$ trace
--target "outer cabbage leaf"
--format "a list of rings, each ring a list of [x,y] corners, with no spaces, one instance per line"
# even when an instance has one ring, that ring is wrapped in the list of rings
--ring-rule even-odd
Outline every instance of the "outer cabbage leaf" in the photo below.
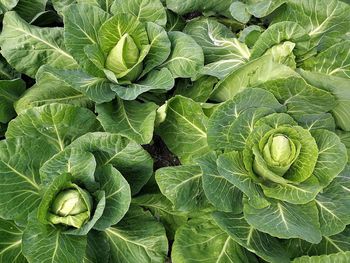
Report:
[[[12,66],[20,72],[22,72],[32,77],[34,77],[39,67],[44,64],[48,64],[55,67],[76,68],[77,64],[73,57],[66,51],[63,45],[63,30],[59,28],[41,28],[27,24],[16,12],[6,12],[3,23],[4,27],[1,35],[0,42],[2,49],[2,54]]]
[[[219,263],[230,262],[235,262],[239,263],[250,262],[254,263],[258,262],[256,257],[239,245],[229,236],[219,228],[211,218],[205,219],[193,219],[181,227],[176,234],[172,252],[172,259],[174,263],[186,262],[190,263],[199,262],[215,262]]]

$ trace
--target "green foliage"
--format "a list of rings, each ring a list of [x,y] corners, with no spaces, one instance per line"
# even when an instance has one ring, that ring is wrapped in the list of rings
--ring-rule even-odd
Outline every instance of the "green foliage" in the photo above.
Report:
[[[136,193],[146,184],[152,173],[152,161],[149,155],[136,143],[118,135],[104,132],[98,132],[101,128],[94,114],[89,110],[65,104],[51,104],[25,111],[10,123],[6,133],[6,140],[1,141],[0,152],[1,180],[1,191],[5,194],[0,197],[1,206],[0,213],[2,218],[16,221],[2,221],[5,229],[18,229],[19,235],[8,233],[8,240],[14,243],[4,257],[15,261],[16,249],[19,259],[23,258],[17,244],[22,244],[22,252],[29,262],[43,262],[49,260],[53,262],[80,262],[93,251],[86,254],[86,246],[90,247],[98,253],[99,248],[90,243],[96,242],[93,237],[88,237],[88,233],[99,231],[104,238],[98,237],[109,246],[110,258],[118,258],[118,248],[113,245],[126,239],[121,233],[112,238],[108,233],[118,233],[116,229],[124,227],[118,223],[122,220],[131,221],[124,217],[130,206],[132,193]],[[148,215],[149,231],[153,233],[152,227],[158,231],[158,241],[153,249],[153,235],[143,232],[136,235],[135,240],[149,237],[150,241],[142,245],[145,251],[155,251],[143,262],[151,262],[156,258],[164,258],[167,250],[167,243],[164,229],[156,222],[152,216]],[[143,255],[136,253],[139,247],[130,247],[130,261],[136,260]],[[131,217],[135,225],[142,225],[144,215],[137,218]]]
[[[64,0],[0,0],[0,262],[27,263],[55,262],[60,263],[227,263],[350,262],[350,4],[349,0]]]

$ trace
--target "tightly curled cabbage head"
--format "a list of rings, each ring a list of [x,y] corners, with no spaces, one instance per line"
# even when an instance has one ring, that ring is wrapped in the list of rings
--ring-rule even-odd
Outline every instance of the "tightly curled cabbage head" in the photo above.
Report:
[[[114,16],[105,22],[101,27],[99,31],[99,49],[103,52],[104,59],[98,67],[103,70],[108,78],[117,83],[122,84],[129,84],[144,76],[157,66],[164,62],[170,54],[170,41],[164,29],[160,26],[154,23],[142,23],[133,14],[122,13]],[[155,51],[154,40],[151,36],[157,33],[161,40],[162,50],[157,51],[158,57],[154,54]],[[104,66],[102,69],[102,62]]]
[[[121,12],[116,6],[115,14],[111,15],[98,7],[86,4],[73,4],[64,10],[65,28],[65,44],[72,55],[78,62],[83,75],[102,84],[98,87],[94,81],[93,86],[97,89],[96,93],[78,87],[76,79],[68,82],[98,103],[112,100],[116,93],[121,99],[132,100],[142,93],[150,91],[164,92],[172,88],[175,80],[169,70],[161,65],[168,59],[171,52],[171,42],[166,31],[153,16],[144,18],[143,12],[150,11],[148,6],[145,11],[140,7],[138,18],[133,13],[125,11]],[[89,38],[78,28],[82,28],[91,33]],[[99,19],[91,23],[89,16],[99,16]],[[56,72],[61,79],[65,73]],[[83,20],[76,20],[77,15]],[[158,3],[163,9],[165,16],[165,11],[162,5]]]
[[[203,178],[204,182],[211,180],[213,174],[207,173],[209,165],[215,165],[209,160],[214,158],[219,176],[229,183],[237,193],[242,195],[242,202],[236,203],[235,212],[242,212],[246,221],[253,227],[272,236],[282,238],[300,238],[312,243],[319,243],[323,236],[334,235],[344,230],[350,219],[347,213],[349,201],[345,202],[338,200],[339,196],[334,195],[335,188],[346,197],[346,193],[342,186],[343,182],[337,177],[345,168],[348,158],[346,148],[334,131],[334,123],[327,128],[328,120],[324,120],[314,113],[312,122],[304,122],[307,115],[301,116],[294,115],[275,98],[274,94],[264,89],[258,88],[247,88],[232,99],[225,102],[211,115],[208,125],[208,145],[218,152],[198,159],[204,173]],[[204,183],[204,189],[209,199],[215,205],[216,198],[210,195],[213,185]],[[332,207],[338,207],[335,212]],[[330,210],[335,216],[331,217]],[[334,218],[341,218],[340,222]],[[327,117],[332,118],[329,113]],[[332,192],[327,190],[333,188]]]
[[[85,190],[74,184],[69,185],[71,186],[66,186],[70,188],[65,188],[61,191],[54,197],[49,213],[48,218],[49,222],[55,224],[59,224],[59,223],[79,228],[90,218],[93,201],[91,195]]]
[[[69,262],[83,262],[87,258],[92,261],[91,255],[96,252],[93,244],[98,243],[107,253],[98,254],[103,262],[108,262],[109,258],[114,262],[122,261],[114,244],[127,239],[111,233],[119,232],[128,233],[130,228],[138,233],[134,236],[145,250],[152,250],[152,260],[158,261],[166,256],[167,244],[164,228],[148,213],[130,203],[132,195],[138,193],[147,182],[152,174],[153,168],[153,161],[149,154],[138,144],[118,135],[100,131],[101,127],[94,113],[87,109],[65,104],[50,104],[40,107],[36,107],[25,111],[9,123],[5,140],[0,141],[0,193],[0,217],[2,221],[10,222],[20,233],[15,239],[21,244],[19,251],[6,257],[10,261],[16,261],[15,257],[19,254],[29,262],[44,262],[48,261],[65,262],[69,254]],[[135,263],[140,255],[134,247],[128,256]],[[144,231],[144,227],[152,231],[152,235]],[[10,238],[13,230],[8,229]],[[146,246],[146,241],[153,244]],[[142,225],[142,231],[137,228]]]

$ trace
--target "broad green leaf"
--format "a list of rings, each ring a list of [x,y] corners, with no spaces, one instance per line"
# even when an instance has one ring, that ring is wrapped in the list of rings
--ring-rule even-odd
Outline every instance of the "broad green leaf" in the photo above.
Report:
[[[321,239],[320,225],[318,221],[318,211],[315,202],[311,202],[307,204],[292,204],[282,201],[269,199],[270,205],[264,208],[258,209],[253,207],[245,200],[243,208],[245,218],[249,224],[258,230],[280,238],[300,238],[312,243],[319,243]]]
[[[0,146],[0,182],[0,215],[2,219],[15,220],[22,224],[26,221],[29,213],[38,206],[40,198],[40,181],[39,174],[40,164],[43,163],[55,154],[56,150],[53,146],[48,144],[42,138],[28,138],[18,137],[1,141]]]
[[[222,229],[236,242],[250,251],[254,253],[263,259],[269,262],[276,263],[290,263],[290,257],[288,251],[284,249],[284,248],[278,239],[259,231],[255,228],[247,223],[243,215],[239,214],[219,212],[215,212],[213,218],[214,216],[215,221],[219,226]]]
[[[13,10],[17,12],[20,16],[28,22],[30,22],[39,14],[45,11],[46,5],[48,1],[46,0],[19,0],[17,5]]]
[[[25,83],[23,80],[19,79],[15,79],[13,80],[0,80],[0,102],[1,100],[0,109],[0,122],[5,123],[6,123],[16,116],[16,114],[14,110],[14,104],[19,98],[25,90]]]
[[[262,208],[268,206],[269,202],[264,198],[261,188],[253,180],[244,166],[242,154],[239,152],[232,151],[221,155],[218,158],[217,163],[219,174],[225,178],[232,186],[237,188],[245,194],[249,199],[249,203],[258,208]],[[236,201],[242,201],[241,200]]]
[[[51,0],[51,2],[55,10],[61,15],[62,15],[63,9],[70,5],[78,3],[79,4],[88,4],[93,5],[102,9],[107,12],[110,12],[110,9],[113,2],[113,0]]]
[[[186,23],[182,16],[179,15],[167,9],[166,11],[167,15],[167,23],[165,27],[168,32],[175,31],[182,31],[186,24]]]
[[[230,8],[230,12],[233,17],[234,18],[242,23],[246,24],[251,19],[251,15],[260,18],[266,17],[286,2],[288,1],[286,0],[246,0],[248,1],[243,1],[243,3],[239,1],[235,1],[231,4]]]
[[[259,1],[253,0],[248,0],[247,2],[249,3],[247,7],[247,11],[256,17],[261,18],[266,16],[270,14],[283,4],[289,1],[285,0],[257,0]]]
[[[346,131],[350,131],[350,111],[349,113],[350,105],[350,93],[349,89],[350,81],[349,79],[327,75],[322,73],[305,71],[299,68],[298,71],[307,82],[314,86],[318,88],[323,89],[329,92],[335,96],[337,100],[337,104],[335,108],[333,108],[332,113],[335,119],[337,126],[342,129]]]
[[[88,98],[93,101],[97,103],[101,103],[106,102],[113,100],[115,96],[115,92],[112,91],[112,87],[116,84],[109,82],[106,78],[96,77],[90,75],[81,70],[72,70],[58,69],[48,66],[44,66],[41,70],[47,74],[48,74],[70,86],[78,92],[84,94]]]
[[[291,114],[300,126],[306,129],[311,130],[324,129],[332,131],[335,131],[336,127],[335,121],[331,113],[310,114],[305,114],[299,113],[301,114]]]
[[[267,55],[251,61],[240,67],[234,71],[218,83],[214,89],[211,98],[216,101],[225,101],[234,97],[238,93],[248,87],[253,87],[272,79],[288,77],[292,76],[297,75],[292,69],[286,66],[279,64],[275,63],[272,56]]]
[[[289,41],[295,44],[295,49],[293,50],[296,55],[301,55],[305,53],[309,50],[309,37],[307,33],[303,27],[297,23],[292,22],[288,21],[283,21],[285,22],[280,22],[272,25],[265,31],[261,35],[258,39],[253,47],[252,52],[252,58],[257,58],[261,56],[270,48],[285,41]]]
[[[130,13],[137,17],[138,20],[142,22],[153,22],[163,26],[166,24],[167,18],[165,9],[160,0],[154,0],[150,1],[146,0],[130,0],[132,1],[115,0],[111,8],[111,12],[114,14],[123,13]]]
[[[96,105],[96,111],[98,114],[97,118],[100,122],[106,132],[116,133],[129,138],[141,144],[147,144],[152,140],[154,127],[154,121],[155,123],[157,105],[151,102],[143,103],[136,101],[124,101],[120,99],[117,99],[112,102]]]
[[[147,194],[141,195],[132,199],[132,203],[148,209],[150,210],[154,217],[158,218],[165,228],[167,233],[168,238],[173,240],[175,233],[180,226],[186,223],[188,219],[187,214],[174,210],[173,205],[165,196],[160,193],[158,194]]]
[[[196,42],[202,47],[204,54],[205,60],[205,64],[221,61],[228,61],[233,64],[230,68],[234,68],[248,61],[250,54],[249,50],[246,45],[238,41],[234,34],[231,30],[222,24],[213,19],[207,18],[202,18],[202,19],[190,21],[185,27],[184,32],[188,34],[193,37]]]
[[[198,210],[203,210],[208,207],[208,203],[202,187],[202,172],[199,166],[195,165],[183,165],[185,166],[165,167],[157,170],[155,177],[158,185],[162,193],[173,203],[176,210],[182,211],[186,211],[190,212]]]
[[[208,12],[212,11],[216,12],[221,13],[228,10],[230,5],[232,2],[232,0],[219,0],[214,2],[210,2],[205,0],[192,0],[182,1],[180,2],[176,0],[166,0],[166,6],[172,11],[181,15],[196,11],[203,11]]]
[[[86,242],[86,236],[67,235],[50,225],[41,224],[36,217],[36,210],[31,213],[30,218],[23,235],[23,253],[30,262],[41,262],[64,263],[81,263],[85,253]]]
[[[225,78],[226,77],[237,68],[243,64],[235,59],[229,59],[227,60],[221,60],[205,65],[199,72],[199,76],[203,75],[207,75],[215,77],[221,80]]]
[[[310,177],[310,178],[300,183],[296,184],[284,184],[262,185],[263,193],[268,197],[274,198],[280,200],[282,200],[294,204],[304,204],[314,200],[316,196],[323,188],[315,177]]]
[[[247,89],[235,95],[235,97],[220,105],[210,117],[208,125],[208,143],[211,148],[215,150],[218,149],[229,149],[242,150],[245,146],[246,139],[251,132],[255,122],[260,118],[279,110],[283,109],[283,107],[277,100],[272,93],[258,88],[256,89]]]
[[[153,172],[153,160],[149,154],[137,143],[129,140],[118,135],[105,132],[97,132],[95,133],[88,133],[82,136],[69,145],[70,148],[76,148],[93,153],[98,163],[103,165],[112,164],[123,176],[130,184],[132,194],[138,193],[143,186],[147,183]]]
[[[116,78],[116,77],[114,73],[106,69],[105,70],[106,56],[108,54],[104,54],[99,45],[97,44],[92,44],[84,47],[84,52],[87,57],[98,69],[97,71],[93,72],[91,72],[92,75],[99,76],[101,72],[99,70],[103,71],[103,74],[101,74],[101,77],[106,77],[111,80],[111,81],[116,83],[118,81],[114,79]]]
[[[3,14],[8,11],[11,10],[18,4],[19,0],[1,0],[0,3],[0,14]]]
[[[171,151],[178,156],[183,163],[188,163],[195,158],[209,151],[207,143],[207,135],[206,133],[207,119],[200,105],[192,100],[181,96],[176,96],[167,102],[166,107],[166,119],[160,125],[157,131],[165,142]]]
[[[332,110],[337,104],[335,97],[329,92],[314,87],[306,83],[304,79],[299,76],[292,76],[285,78],[278,78],[273,80],[267,81],[257,87],[265,89],[273,93],[276,98],[279,102],[287,107],[287,112],[292,115],[298,114],[303,115],[309,114],[324,113]]]
[[[204,55],[201,46],[197,44],[195,40],[190,36],[178,31],[174,31],[168,33],[171,44],[171,53],[168,59],[162,66],[168,68],[172,74],[174,78],[189,78],[194,77],[197,73],[204,65]]]
[[[78,4],[76,5],[71,5],[63,11],[64,21],[64,37],[65,45],[70,53],[79,63],[82,67],[92,74],[96,74],[98,70],[87,57],[84,51],[85,46],[98,43],[98,30],[105,21],[107,21],[110,15],[99,8],[91,5],[85,4]]]
[[[174,87],[174,79],[170,71],[166,68],[163,68],[159,70],[153,70],[149,73],[143,78],[135,83],[124,86],[116,85],[111,87],[113,91],[115,91],[120,98],[124,100],[134,100],[141,94],[149,91],[156,93],[164,93]]]
[[[84,263],[99,263],[108,262],[109,258],[110,249],[109,244],[103,232],[99,231],[92,230],[88,233],[87,237],[87,241],[86,252],[84,258]]]
[[[62,10],[66,7],[76,2],[78,0],[51,0],[51,4],[52,3],[54,9],[61,15],[62,15]]]
[[[146,26],[148,36],[150,44],[150,49],[146,57],[143,65],[144,69],[143,68],[142,76],[149,72],[157,66],[161,64],[167,59],[170,54],[171,50],[171,43],[167,33],[162,27],[154,23],[149,22]]]
[[[22,245],[22,238],[23,230],[16,225],[16,224],[11,221],[7,221],[3,219],[0,219],[0,234],[1,238],[0,245],[0,261],[2,262],[23,263],[27,262],[22,253],[21,247]]]
[[[242,194],[241,190],[233,185],[224,177],[219,173],[217,165],[217,156],[213,151],[195,160],[200,166],[203,173],[202,177],[202,181],[204,192],[209,201],[220,211],[240,213],[242,212]]]
[[[54,179],[62,174],[69,173],[75,178],[87,185],[93,187],[95,183],[94,172],[96,168],[96,161],[93,154],[74,148],[69,148],[57,154],[43,164],[40,169],[40,173],[41,183],[44,187],[50,185]]]
[[[233,262],[242,263],[249,262],[254,263],[258,261],[254,254],[249,252],[239,245],[216,225],[211,219],[193,219],[178,230],[175,237],[175,241],[173,245],[172,254],[172,261],[175,263],[196,263],[201,262],[210,263],[214,262],[219,263],[226,263]]]
[[[350,168],[348,165],[341,174],[340,173],[324,191],[317,196],[315,201],[318,208],[322,234],[326,236],[333,235],[338,233],[345,229],[346,225],[348,225],[350,221],[350,217],[348,211],[350,207],[350,200],[349,196],[350,188]]]
[[[179,81],[176,86],[175,95],[179,95],[190,98],[195,101],[205,103],[209,98],[211,93],[214,86],[217,82],[218,81],[215,77],[209,76],[202,76],[202,77],[195,81],[190,83],[184,81],[186,81],[187,80]]]
[[[32,77],[34,77],[39,67],[45,64],[56,67],[63,67],[68,69],[77,67],[77,63],[70,54],[66,52],[63,46],[63,30],[59,28],[41,28],[29,25],[14,12],[7,12],[4,18],[3,25],[3,29],[0,40],[3,55],[11,65],[19,71],[24,73]]]
[[[30,139],[41,138],[47,145],[51,145],[57,149],[57,152],[61,151],[75,139],[84,134],[90,131],[96,131],[100,129],[99,124],[94,114],[90,111],[86,109],[64,104],[50,104],[44,106],[33,108],[25,111],[12,121],[10,123],[6,134],[7,138],[24,137]]]
[[[112,4],[113,4],[114,0],[74,0],[78,3],[94,5],[98,7],[99,7],[105,11],[110,13]]]
[[[17,102],[15,102],[15,109],[18,114],[26,110],[34,107],[41,106],[52,103],[57,103],[70,104],[87,108],[91,107],[93,103],[85,95],[74,89],[72,87],[56,76],[49,73],[49,71],[45,71],[45,67],[42,67],[38,72],[36,78],[36,83],[21,96]]]
[[[96,170],[96,174],[98,181],[100,184],[100,189],[104,191],[106,200],[106,205],[104,209],[102,217],[98,220],[94,226],[95,229],[102,230],[106,229],[112,225],[117,224],[121,220],[128,210],[131,200],[131,194],[129,185],[120,172],[111,165],[107,165],[101,167]]]
[[[350,258],[350,252],[346,251],[347,252],[342,252],[334,254],[325,255],[317,256],[310,257],[306,256],[301,257],[294,260],[293,259],[293,263],[335,263],[333,262],[341,263],[345,263],[349,262]]]
[[[261,26],[255,25],[250,25],[242,30],[239,36],[239,40],[242,42],[243,42],[250,48],[252,48],[264,30]],[[240,3],[238,2],[235,2],[232,4],[236,3]]]
[[[309,71],[318,72],[326,74],[332,76],[341,77],[350,79],[350,41],[345,41],[340,43],[339,43],[332,46],[320,53],[316,56],[308,59],[303,62],[302,68]]]
[[[276,13],[273,22],[292,21],[300,24],[304,28],[311,38],[313,47],[323,43],[321,42],[328,37],[336,38],[349,32],[349,27],[350,19],[348,15],[350,8],[348,5],[337,0],[289,0],[285,8]]]
[[[341,142],[339,137],[335,133],[325,130],[317,130],[312,132],[312,134],[316,141],[319,150],[318,159],[313,173],[315,177],[319,180],[320,184],[325,187],[344,169],[346,164],[348,160],[347,151],[345,145]]]
[[[338,135],[341,140],[341,142],[345,145],[347,149],[348,159],[348,163],[350,163],[350,132],[345,132],[341,130],[336,130],[336,134]]]
[[[328,236],[324,236],[321,242],[317,244],[312,244],[300,239],[293,239],[285,240],[286,244],[286,249],[291,253],[293,258],[300,257],[304,255],[312,256],[319,255],[336,253],[348,251],[350,246],[349,243],[350,239],[349,232],[350,228],[346,228],[346,230],[336,235]]]
[[[251,18],[251,14],[248,12],[247,8],[247,4],[243,2],[239,1],[234,1],[230,6],[230,8],[229,8],[231,16],[236,20],[244,24],[248,23]]]
[[[145,211],[138,207],[132,207],[123,219],[118,225],[109,228],[105,230],[105,234],[110,244],[110,260],[114,262],[123,262],[127,263],[142,262],[164,262],[167,254],[168,247],[167,240],[163,226],[153,218],[149,212]]]

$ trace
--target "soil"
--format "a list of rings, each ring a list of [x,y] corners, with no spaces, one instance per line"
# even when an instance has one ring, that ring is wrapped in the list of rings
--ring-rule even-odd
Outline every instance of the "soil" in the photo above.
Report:
[[[181,164],[178,158],[173,154],[171,152],[160,137],[158,135],[154,135],[153,141],[151,144],[145,145],[144,144],[143,148],[148,151],[153,158],[154,160],[154,170],[158,169],[162,167],[171,166],[176,166]]]

